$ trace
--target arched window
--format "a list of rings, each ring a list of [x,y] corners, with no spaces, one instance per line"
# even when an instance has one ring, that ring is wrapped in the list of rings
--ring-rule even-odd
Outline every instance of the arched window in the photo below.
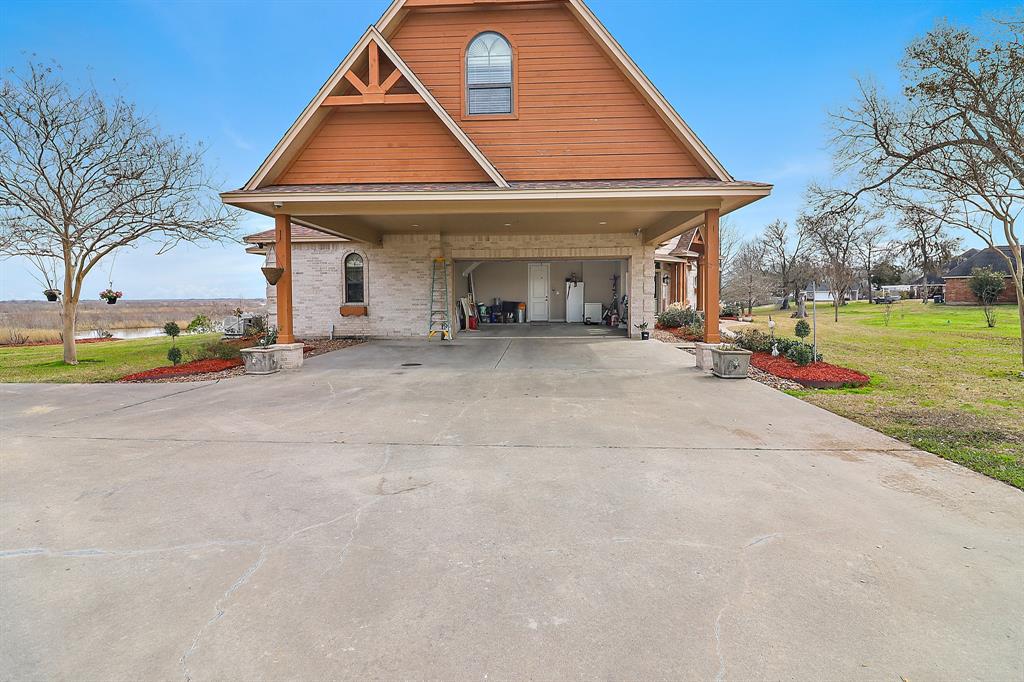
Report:
[[[365,303],[364,272],[364,262],[362,256],[357,253],[350,253],[344,260],[344,281],[345,303]]]
[[[493,32],[485,32],[476,36],[470,43],[466,53],[467,113],[471,115],[480,114],[509,114],[513,113],[512,83],[513,79],[512,50],[508,41],[500,34]]]

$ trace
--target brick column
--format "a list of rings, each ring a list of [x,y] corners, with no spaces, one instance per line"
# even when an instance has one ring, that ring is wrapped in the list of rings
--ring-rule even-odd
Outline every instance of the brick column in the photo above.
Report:
[[[705,293],[703,297],[705,305],[705,325],[704,342],[709,343],[720,343],[719,321],[720,301],[720,294],[719,290],[720,280],[719,209],[707,209],[705,213],[704,237],[705,241],[704,258],[706,265],[703,278],[705,286]]]
[[[278,343],[287,344],[294,342],[293,325],[292,286],[292,273],[290,215],[278,213],[275,217],[275,266],[283,268],[283,273],[276,286],[277,323],[278,329]]]

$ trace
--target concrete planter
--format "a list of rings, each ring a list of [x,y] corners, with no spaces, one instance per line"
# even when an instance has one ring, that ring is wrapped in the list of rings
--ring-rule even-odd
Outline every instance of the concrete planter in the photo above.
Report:
[[[705,371],[711,371],[713,363],[712,361],[711,350],[720,346],[722,344],[699,342],[694,343],[696,359],[696,367]]]
[[[711,349],[712,362],[714,375],[721,378],[747,378],[748,370],[752,352],[744,349],[729,349],[717,347]]]
[[[301,367],[303,363],[303,356],[304,344],[302,342],[289,344],[274,344],[268,347],[277,352],[278,365],[282,369],[286,370],[297,369]]]
[[[245,366],[246,374],[261,375],[276,373],[280,368],[278,356],[278,351],[272,347],[252,347],[240,350]]]

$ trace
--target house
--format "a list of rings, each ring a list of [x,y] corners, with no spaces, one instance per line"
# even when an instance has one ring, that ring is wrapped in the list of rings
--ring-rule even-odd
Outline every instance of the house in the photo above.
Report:
[[[808,286],[804,291],[806,302],[823,302],[834,303],[835,296],[831,289],[815,288]],[[844,301],[859,301],[859,288],[851,288],[846,291],[843,296]]]
[[[944,274],[945,288],[945,303],[950,304],[978,304],[978,300],[970,289],[969,280],[974,269],[987,267],[1005,274],[1005,287],[997,299],[996,303],[1017,303],[1016,291],[1006,258],[1016,261],[1017,257],[1009,246],[982,249],[963,259]]]
[[[703,304],[698,301],[698,271],[700,257],[703,252],[703,241],[698,228],[691,228],[658,247],[655,251],[655,284],[656,314],[677,303],[692,308],[703,309]]]
[[[657,247],[687,232],[698,266],[697,304],[706,309],[708,341],[718,341],[719,218],[771,193],[770,184],[735,180],[580,0],[395,0],[362,36],[243,188],[221,194],[225,203],[274,218],[274,238],[248,242],[281,277],[267,291],[281,342],[324,335],[426,336],[435,308],[457,334],[460,320],[482,303],[506,315],[510,305],[532,323],[576,319],[579,302],[603,318],[618,314],[630,335],[641,321],[653,324],[662,265],[678,283],[689,281],[674,261],[656,260]],[[712,93],[693,93],[693,103],[714,102]],[[678,285],[675,300],[687,300]]]

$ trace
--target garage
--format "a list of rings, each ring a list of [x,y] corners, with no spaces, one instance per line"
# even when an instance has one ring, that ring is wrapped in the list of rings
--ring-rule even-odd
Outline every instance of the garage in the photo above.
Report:
[[[453,273],[458,329],[485,336],[557,336],[564,337],[627,336],[629,270],[627,259],[578,259],[512,260],[455,260]]]

